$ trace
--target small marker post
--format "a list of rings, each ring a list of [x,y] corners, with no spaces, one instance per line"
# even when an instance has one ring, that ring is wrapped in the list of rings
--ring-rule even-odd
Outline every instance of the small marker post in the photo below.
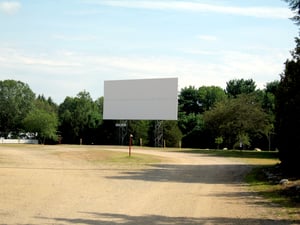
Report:
[[[131,153],[132,141],[133,136],[134,135],[130,134],[129,145],[129,157],[131,157]]]

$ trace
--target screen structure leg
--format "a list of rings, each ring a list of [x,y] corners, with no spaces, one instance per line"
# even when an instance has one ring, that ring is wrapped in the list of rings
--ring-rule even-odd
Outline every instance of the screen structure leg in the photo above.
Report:
[[[126,120],[120,120],[116,125],[118,128],[119,144],[122,145],[126,145],[127,143],[128,126],[128,121]]]
[[[154,143],[155,147],[163,147],[163,122],[162,120],[158,120],[155,122],[154,139]]]

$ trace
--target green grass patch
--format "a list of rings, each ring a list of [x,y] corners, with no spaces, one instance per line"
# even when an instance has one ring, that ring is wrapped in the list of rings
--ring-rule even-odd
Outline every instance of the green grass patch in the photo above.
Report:
[[[269,159],[274,159],[278,158],[278,152],[276,151],[263,151],[259,152],[257,151],[241,150],[243,151],[237,150],[211,150],[191,149],[184,149],[179,152],[194,153],[203,154],[207,154],[215,156],[225,157],[238,158],[250,158]]]
[[[245,181],[249,184],[251,189],[260,195],[270,200],[270,201],[283,207],[287,210],[292,219],[300,220],[300,196],[299,189],[297,192],[297,187],[300,183],[299,180],[292,180],[286,185],[282,185],[278,183],[283,177],[274,173],[272,180],[267,175],[270,171],[274,172],[276,169],[278,173],[277,166],[264,165],[266,166],[262,166],[256,167],[245,177]]]
[[[262,166],[254,168],[245,178],[245,181],[249,184],[250,184],[253,189],[254,190],[263,196],[268,198],[273,202],[282,204],[282,205],[286,203],[286,199],[282,196],[280,196],[278,190],[280,189],[280,185],[276,185],[271,183],[266,176],[264,172],[265,169],[270,167],[268,166]]]
[[[252,165],[273,165],[277,163],[279,163],[278,156],[278,152],[276,151],[251,151],[241,150],[243,151],[237,150],[213,150],[193,149],[183,149],[179,150],[175,150],[176,152],[180,152],[196,154],[200,154],[217,157],[221,157],[230,158],[235,161],[238,161]]]

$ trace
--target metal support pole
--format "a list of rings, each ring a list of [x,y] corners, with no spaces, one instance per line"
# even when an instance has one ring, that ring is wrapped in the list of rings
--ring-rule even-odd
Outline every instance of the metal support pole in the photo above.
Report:
[[[121,145],[125,145],[125,138],[127,137],[128,125],[127,127],[128,121],[126,120],[120,120],[119,123],[116,124],[116,127],[118,127],[118,133],[119,131],[118,137],[119,135],[119,144]]]
[[[163,121],[156,121],[155,123],[154,138],[154,143],[155,147],[163,147]]]

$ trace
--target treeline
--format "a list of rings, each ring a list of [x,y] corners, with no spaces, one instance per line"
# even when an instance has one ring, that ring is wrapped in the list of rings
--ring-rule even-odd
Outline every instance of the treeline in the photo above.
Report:
[[[274,141],[275,105],[275,93],[278,88],[279,80],[267,84],[264,90],[257,89],[254,80],[235,79],[228,82],[225,90],[215,86],[203,86],[199,88],[192,86],[183,88],[180,92],[178,98],[178,121],[163,121],[162,126],[163,139],[166,146],[172,147],[203,148],[253,149],[258,148],[273,150],[277,147]],[[102,117],[104,97],[93,100],[88,92],[84,91],[80,92],[74,97],[68,97],[59,105],[53,102],[51,97],[47,98],[41,95],[36,96],[27,84],[20,81],[10,80],[0,81],[0,124],[1,136],[5,138],[12,135],[19,136],[27,132],[35,133],[41,143],[92,144],[127,144],[129,134],[133,134],[133,141],[137,145],[155,146],[155,137],[154,131],[157,121],[127,121],[126,129],[115,126],[121,121],[104,121]]]

